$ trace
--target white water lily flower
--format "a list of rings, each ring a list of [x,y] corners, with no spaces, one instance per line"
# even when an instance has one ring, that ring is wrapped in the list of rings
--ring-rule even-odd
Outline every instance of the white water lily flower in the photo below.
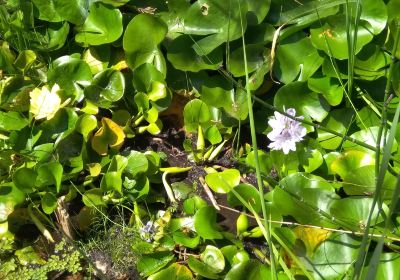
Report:
[[[288,154],[290,150],[295,151],[296,149],[296,143],[302,141],[307,132],[300,122],[289,118],[283,115],[276,111],[274,114],[275,117],[270,119],[267,123],[272,127],[272,131],[266,136],[272,141],[268,147],[274,150],[283,150],[284,154]],[[295,108],[290,108],[286,110],[286,113],[294,117],[296,114]]]
[[[70,101],[68,100],[63,104],[61,104],[61,99],[56,92],[60,90],[59,85],[54,84],[50,91],[48,87],[44,86],[40,89],[36,88],[30,92],[30,114],[31,112],[36,120],[47,118],[45,119],[49,120],[54,117],[58,110],[64,106]]]

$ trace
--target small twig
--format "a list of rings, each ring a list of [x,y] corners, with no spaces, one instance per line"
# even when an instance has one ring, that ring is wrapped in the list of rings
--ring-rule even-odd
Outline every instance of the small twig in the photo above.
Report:
[[[203,188],[205,191],[211,202],[215,209],[219,210],[217,211],[221,210],[217,202],[210,189],[206,183],[203,177],[200,177],[199,179]]]

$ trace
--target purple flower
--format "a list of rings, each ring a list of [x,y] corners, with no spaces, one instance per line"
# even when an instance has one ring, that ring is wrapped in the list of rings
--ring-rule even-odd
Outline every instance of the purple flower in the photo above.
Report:
[[[300,122],[289,118],[283,115],[276,111],[274,114],[275,117],[270,119],[267,123],[272,127],[272,131],[266,136],[272,141],[268,147],[274,150],[283,150],[284,154],[288,154],[290,150],[295,151],[297,142],[302,141],[307,132]],[[291,108],[286,110],[286,113],[294,117],[295,117],[296,113],[295,109]]]

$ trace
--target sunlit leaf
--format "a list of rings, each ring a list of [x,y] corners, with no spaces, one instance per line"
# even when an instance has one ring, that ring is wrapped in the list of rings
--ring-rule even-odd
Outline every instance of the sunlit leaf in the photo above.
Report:
[[[76,42],[81,43],[85,46],[92,45],[100,45],[113,42],[117,40],[122,34],[123,29],[122,22],[122,14],[118,9],[114,9],[100,2],[95,2],[90,5],[89,10],[89,14],[85,21],[83,25],[76,28],[77,32],[75,36]]]
[[[121,145],[122,145],[124,141],[125,135],[121,127],[111,120],[107,118],[102,118],[101,122],[102,126],[94,135],[92,139],[92,148],[100,155],[106,155],[109,147],[113,149],[119,149]]]

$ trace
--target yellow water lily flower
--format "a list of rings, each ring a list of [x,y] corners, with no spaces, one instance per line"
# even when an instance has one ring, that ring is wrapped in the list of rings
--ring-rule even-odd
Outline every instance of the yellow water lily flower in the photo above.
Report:
[[[36,88],[30,92],[30,114],[31,112],[36,120],[47,118],[45,119],[49,120],[54,117],[58,110],[64,106],[70,101],[68,100],[61,105],[61,99],[56,92],[60,90],[60,87],[56,84],[54,84],[50,91],[48,87],[44,86],[40,89]]]

